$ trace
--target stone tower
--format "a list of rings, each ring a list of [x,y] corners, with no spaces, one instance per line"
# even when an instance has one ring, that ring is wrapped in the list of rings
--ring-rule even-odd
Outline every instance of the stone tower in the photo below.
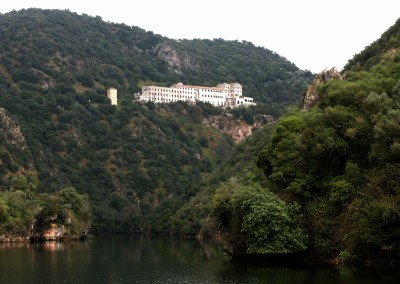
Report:
[[[117,89],[113,88],[109,88],[108,90],[107,88],[107,98],[110,99],[111,103],[111,105],[117,105]]]

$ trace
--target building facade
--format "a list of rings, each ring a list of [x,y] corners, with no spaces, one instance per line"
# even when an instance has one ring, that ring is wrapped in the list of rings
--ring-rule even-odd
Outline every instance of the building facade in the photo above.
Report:
[[[180,101],[185,101],[193,104],[199,101],[209,103],[214,106],[223,108],[228,107],[233,108],[241,106],[247,106],[254,105],[253,98],[242,96],[242,86],[238,83],[223,83],[219,84],[215,87],[207,87],[201,86],[185,85],[182,83],[172,84],[172,87],[148,86],[142,86],[142,94],[138,93],[138,100],[143,101],[151,101],[155,103],[168,103]]]
[[[113,88],[109,88],[108,90],[107,88],[107,98],[110,99],[111,103],[111,105],[117,105],[117,89]]]

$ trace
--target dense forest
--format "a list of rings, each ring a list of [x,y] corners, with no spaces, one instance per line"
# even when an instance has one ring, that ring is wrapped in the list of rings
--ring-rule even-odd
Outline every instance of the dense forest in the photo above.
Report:
[[[101,18],[56,10],[29,9],[0,14],[0,235],[21,235],[28,233],[33,222],[42,223],[45,230],[51,222],[67,226],[71,232],[85,232],[96,233],[121,232],[180,233],[179,227],[171,231],[174,213],[200,189],[203,181],[223,161],[234,146],[233,138],[201,122],[211,116],[228,117],[227,113],[206,104],[189,105],[183,102],[167,105],[142,104],[136,101],[134,95],[145,84],[168,86],[179,81],[189,84],[212,86],[221,82],[241,82],[245,96],[253,96],[259,105],[251,108],[230,110],[232,119],[241,119],[252,125],[257,114],[279,117],[288,105],[298,102],[312,76],[311,72],[299,70],[296,66],[277,54],[247,42],[212,40],[175,41],[136,27],[104,22]],[[112,106],[105,95],[108,87],[118,88],[118,106]],[[82,211],[71,200],[80,200]]]
[[[180,222],[186,230],[195,229],[206,232],[217,230],[227,233],[226,238],[237,254],[292,253],[304,252],[303,256],[310,259],[338,264],[355,263],[385,264],[400,267],[400,261],[398,257],[400,232],[400,19],[389,29],[380,38],[351,60],[343,71],[343,76],[314,86],[319,95],[312,109],[293,108],[273,126],[265,126],[248,139],[234,148],[232,156],[227,158],[218,170],[214,171],[203,191],[193,198],[181,209]],[[189,208],[196,208],[195,219]]]
[[[309,259],[339,264],[369,261],[376,264],[389,263],[399,267],[400,209],[400,20],[387,30],[382,37],[349,60],[340,77],[312,86],[318,96],[311,109],[302,109],[301,101],[312,78],[310,72],[301,70],[277,54],[246,42],[215,40],[171,40],[136,27],[104,22],[100,18],[74,14],[67,11],[29,9],[0,15],[0,75],[0,226],[0,234],[26,234],[33,221],[44,228],[50,219],[66,226],[71,233],[140,232],[189,235],[220,233],[234,255],[298,253]],[[220,82],[241,82],[245,95],[254,97],[258,105],[249,109],[221,110],[206,104],[189,105],[183,102],[168,105],[140,104],[132,96],[145,84],[169,85],[179,81],[200,85],[214,85]],[[205,118],[216,116],[247,120],[250,125],[257,115],[273,115],[276,120],[254,130],[253,135],[238,144],[220,130],[202,123]],[[111,106],[104,93],[108,87],[118,88],[118,106]]]

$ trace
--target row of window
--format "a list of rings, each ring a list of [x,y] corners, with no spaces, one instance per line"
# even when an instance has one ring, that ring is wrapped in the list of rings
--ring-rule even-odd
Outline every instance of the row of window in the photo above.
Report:
[[[167,96],[169,97],[184,98],[188,98],[188,96],[182,95],[166,94],[158,93],[148,94],[149,97],[154,96],[159,96],[163,97]],[[202,94],[201,97],[215,98],[218,99],[224,99],[224,96],[216,95],[206,95]],[[193,96],[190,96],[190,98],[193,98]]]
[[[188,97],[190,96],[175,95],[170,96],[173,97],[178,98],[189,99],[193,99],[193,97],[192,96]],[[164,96],[158,96],[152,95],[154,96],[148,96],[151,98],[160,98],[158,99],[167,98]]]
[[[224,97],[223,96],[211,95],[203,95],[202,93],[201,97],[205,97],[216,98],[223,99]]]
[[[194,91],[194,89],[190,88],[180,88],[177,90],[178,89],[162,88],[150,88],[146,90],[146,88],[144,91],[151,90],[149,91],[158,92],[174,92],[183,93],[186,92],[181,90],[189,90]],[[216,92],[220,93],[224,91],[220,90],[204,89],[200,89],[200,91],[209,92]]]
[[[176,95],[167,93],[167,94],[165,93],[153,92],[151,93],[146,93],[148,94],[144,93],[143,95],[154,96],[154,95],[167,96],[178,96]],[[189,95],[187,94],[189,93],[182,93],[184,92],[180,93],[179,94]],[[192,93],[189,94],[193,95]]]
[[[175,102],[180,100],[176,99],[172,99],[164,98],[160,98],[152,97],[154,98],[150,98],[149,101],[153,101],[155,102],[159,101],[168,102]]]
[[[159,90],[161,89],[150,89],[151,94],[152,93],[156,92],[156,94],[167,93],[171,92],[174,93],[187,93],[187,92],[175,90],[166,89],[162,90],[164,89]],[[193,94],[193,92],[190,92],[190,94]]]

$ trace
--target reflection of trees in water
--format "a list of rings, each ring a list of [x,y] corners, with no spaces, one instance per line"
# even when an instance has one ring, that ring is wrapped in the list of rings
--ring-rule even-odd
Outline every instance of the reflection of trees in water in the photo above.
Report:
[[[253,284],[262,283],[321,283],[332,284],[341,283],[345,284],[382,283],[381,278],[367,271],[361,271],[357,274],[351,271],[344,273],[340,271],[323,268],[284,267],[259,261],[248,263],[224,263],[222,259],[223,252],[222,247],[213,241],[205,240],[187,240],[167,238],[150,238],[143,236],[115,236],[113,237],[100,237],[94,240],[73,242],[23,243],[0,243],[0,283],[143,283],[249,283]],[[391,284],[398,283],[398,275],[385,275],[385,283]]]
[[[197,263],[207,260],[222,260],[222,248],[215,242],[208,240],[184,240],[173,238],[143,238],[142,260],[156,263],[169,261],[174,262]]]
[[[19,248],[24,248],[24,247],[28,248],[29,247],[29,243],[27,242],[0,242],[0,253],[4,250]]]

